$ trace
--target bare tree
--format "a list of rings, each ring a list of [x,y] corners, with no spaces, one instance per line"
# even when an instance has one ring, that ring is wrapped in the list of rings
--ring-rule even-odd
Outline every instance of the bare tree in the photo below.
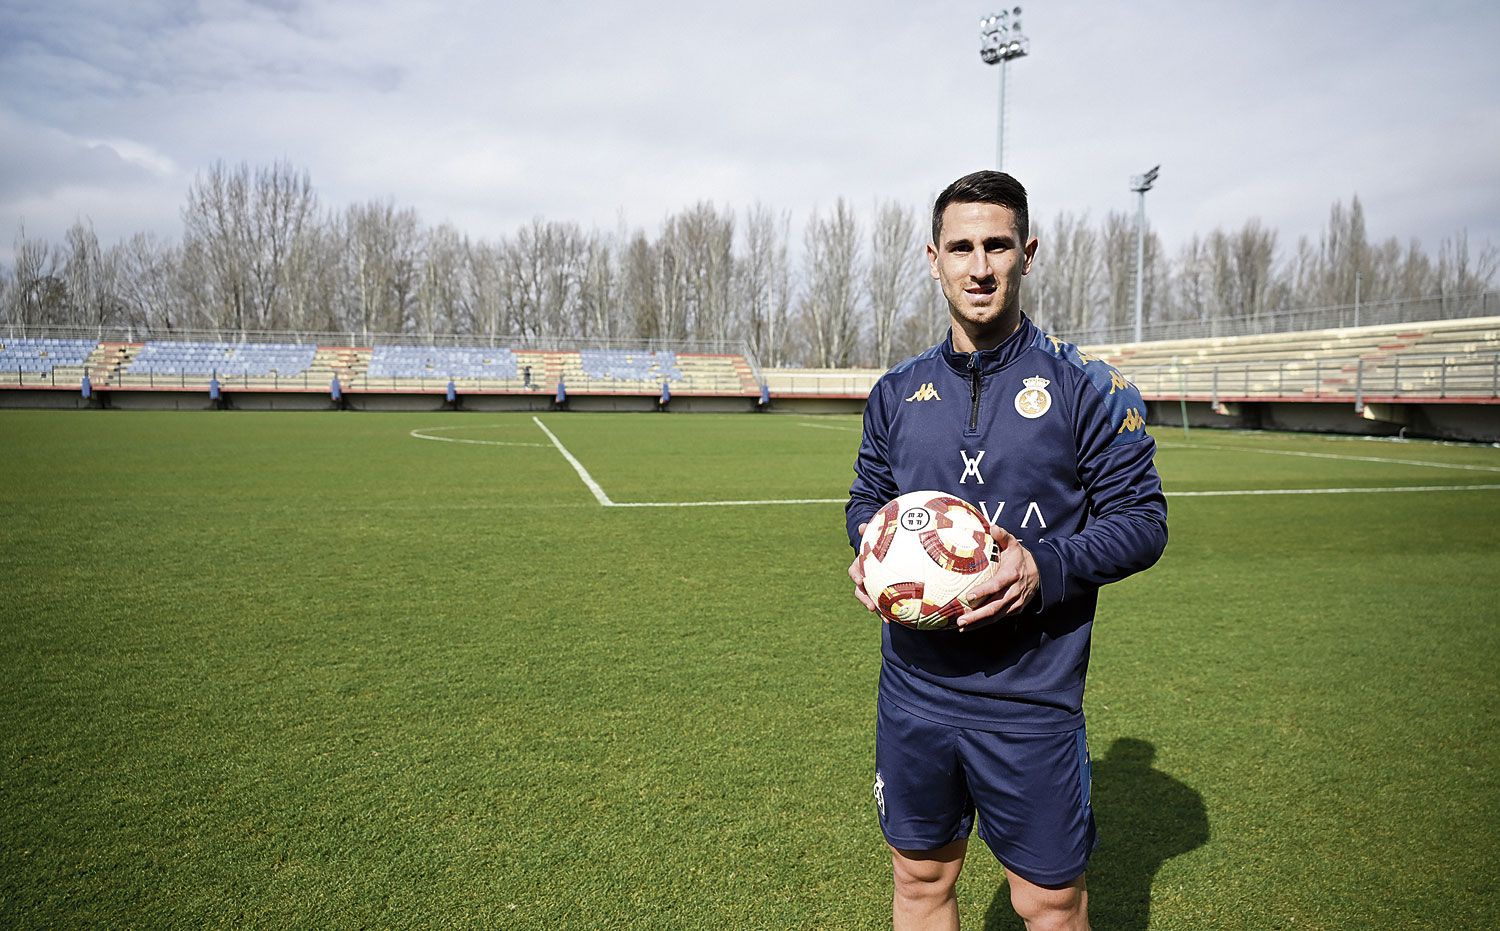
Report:
[[[187,202],[183,209],[184,235],[184,257],[197,281],[193,298],[212,304],[207,313],[217,327],[243,332],[251,321],[249,272],[251,247],[249,230],[250,184],[248,166],[242,165],[232,171],[219,161],[196,178],[189,189]]]
[[[1488,243],[1475,255],[1470,252],[1467,230],[1463,230],[1441,242],[1438,255],[1437,281],[1440,293],[1444,296],[1477,292],[1488,288],[1493,281],[1500,266],[1500,254],[1494,245]]]
[[[625,326],[638,338],[650,339],[660,336],[659,323],[661,319],[659,285],[656,275],[658,264],[657,251],[640,229],[629,234],[621,253],[620,266],[621,284],[620,297]]]
[[[896,358],[895,335],[904,319],[913,312],[913,303],[922,288],[918,258],[920,251],[915,213],[909,208],[892,200],[878,205],[871,233],[870,269],[867,278],[868,295],[873,316],[873,360],[879,367],[888,367]]]
[[[467,244],[456,228],[445,223],[426,232],[423,238],[422,260],[412,317],[419,333],[448,333],[469,332],[472,328],[470,293],[470,274],[467,261]]]
[[[724,339],[734,324],[730,300],[734,269],[734,218],[731,212],[721,213],[712,203],[704,201],[667,218],[657,243],[658,273],[660,277],[661,313],[660,327],[664,335],[680,338],[691,336],[707,339]]]
[[[785,211],[779,213],[758,203],[748,211],[745,223],[744,249],[736,265],[737,294],[744,313],[744,332],[752,354],[766,365],[778,365],[784,360],[788,308],[790,300],[790,269],[787,255],[789,216]]]
[[[858,222],[848,204],[840,197],[826,218],[815,211],[809,219],[805,232],[805,282],[801,308],[806,332],[812,343],[813,357],[819,367],[842,367],[850,364],[856,337],[856,307],[860,289],[858,283],[864,269],[860,254]]]
[[[120,294],[125,310],[125,322],[132,326],[164,329],[167,333],[192,321],[184,319],[187,311],[183,301],[183,291],[178,280],[181,268],[181,249],[151,233],[136,233],[123,244],[121,251]]]
[[[287,312],[281,301],[287,280],[292,253],[302,234],[305,225],[315,216],[316,202],[309,175],[284,161],[256,169],[251,192],[249,225],[249,279],[256,326],[260,329],[278,329],[289,323]]]
[[[1095,330],[1103,324],[1095,315],[1101,268],[1098,236],[1088,223],[1087,215],[1062,212],[1053,219],[1047,248],[1039,250],[1039,269],[1050,306],[1049,317],[1052,326],[1071,335],[1084,334]]]
[[[65,313],[66,289],[58,272],[59,260],[57,250],[43,240],[27,237],[23,226],[18,229],[14,244],[13,274],[6,307],[7,318],[10,322],[27,325],[61,322]]]
[[[610,239],[597,232],[590,232],[583,242],[581,277],[579,289],[579,333],[583,336],[609,339],[615,336],[621,325],[619,310],[620,277]]]
[[[1171,285],[1168,319],[1200,322],[1209,320],[1211,316],[1211,269],[1206,246],[1200,236],[1195,234],[1179,250]]]
[[[502,247],[488,242],[477,242],[467,246],[467,264],[472,281],[473,297],[472,319],[477,333],[493,338],[508,332],[506,328],[508,299],[507,277]]]
[[[91,222],[75,221],[65,234],[65,255],[62,275],[67,289],[69,311],[67,323],[81,326],[103,326],[124,322],[120,294],[120,254],[118,248],[106,251],[101,248]]]
[[[342,217],[342,235],[345,266],[344,280],[343,317],[349,327],[365,333],[400,332],[406,329],[411,300],[416,288],[417,248],[417,221],[415,213],[409,209],[398,210],[389,202],[373,202],[349,207]]]

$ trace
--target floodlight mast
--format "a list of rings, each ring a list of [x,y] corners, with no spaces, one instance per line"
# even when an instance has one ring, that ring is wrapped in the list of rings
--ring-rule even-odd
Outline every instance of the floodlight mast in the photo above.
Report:
[[[981,58],[984,63],[1000,66],[996,170],[1004,170],[1005,103],[1006,99],[1006,72],[1010,60],[1026,56],[1029,52],[1029,39],[1022,34],[1019,18],[1022,11],[1020,5],[981,19]]]
[[[1160,164],[1142,175],[1133,176],[1131,180],[1131,190],[1138,193],[1137,240],[1137,254],[1135,284],[1135,303],[1134,340],[1137,344],[1143,341],[1143,281],[1144,265],[1145,193],[1151,190],[1159,174]]]

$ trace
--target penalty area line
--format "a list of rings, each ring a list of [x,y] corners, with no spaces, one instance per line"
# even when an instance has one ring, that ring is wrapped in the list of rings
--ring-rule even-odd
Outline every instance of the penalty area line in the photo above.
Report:
[[[544,432],[574,470],[602,507],[643,508],[714,507],[843,503],[847,499],[779,499],[677,502],[614,502],[583,465],[544,424],[538,417],[533,416],[533,421]]]
[[[743,506],[818,504],[847,504],[847,498],[822,499],[808,498],[802,499],[729,500],[717,501],[674,502],[612,502],[606,506],[628,508],[720,507]]]
[[[1201,491],[1167,492],[1167,498],[1297,495],[1349,494],[1460,491],[1495,490],[1500,489],[1500,482],[1485,484],[1369,487],[1272,489],[1209,490]]]

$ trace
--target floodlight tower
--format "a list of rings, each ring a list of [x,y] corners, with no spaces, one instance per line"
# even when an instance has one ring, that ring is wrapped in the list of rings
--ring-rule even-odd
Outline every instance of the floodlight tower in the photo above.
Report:
[[[1019,18],[1022,10],[1019,5],[1008,11],[1003,10],[999,13],[981,19],[981,59],[987,64],[996,64],[1000,66],[998,127],[997,140],[997,170],[1003,170],[1005,117],[1006,81],[1007,66],[1010,60],[1026,56],[1029,51],[1029,40],[1022,33]]]
[[[1137,259],[1136,266],[1134,340],[1137,344],[1143,340],[1143,281],[1144,267],[1145,193],[1151,189],[1158,176],[1160,165],[1154,167],[1144,174],[1132,177],[1131,182],[1131,190],[1138,193],[1137,240]]]

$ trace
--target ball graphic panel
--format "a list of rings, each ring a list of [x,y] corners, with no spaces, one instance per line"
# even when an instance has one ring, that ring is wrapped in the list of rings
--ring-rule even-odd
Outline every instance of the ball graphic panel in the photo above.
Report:
[[[859,559],[864,576],[864,588],[884,618],[916,629],[931,630],[946,628],[970,606],[963,596],[997,571],[998,548],[989,534],[989,523],[977,508],[960,499],[939,491],[917,491],[904,494],[884,506],[869,523],[861,539]]]

